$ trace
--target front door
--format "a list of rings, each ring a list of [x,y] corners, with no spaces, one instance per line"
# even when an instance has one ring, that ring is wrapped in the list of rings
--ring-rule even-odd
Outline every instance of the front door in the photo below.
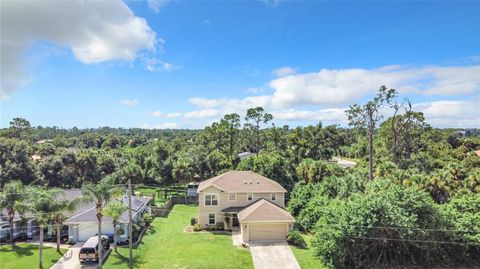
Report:
[[[232,219],[232,223],[233,227],[239,227],[238,215],[237,214],[233,214]]]

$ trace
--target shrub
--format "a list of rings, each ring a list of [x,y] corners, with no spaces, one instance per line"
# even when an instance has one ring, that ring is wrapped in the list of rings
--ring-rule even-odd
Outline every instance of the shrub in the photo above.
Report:
[[[191,220],[191,224],[192,226],[196,224],[197,224],[197,219],[194,217],[192,217]]]
[[[193,226],[193,230],[196,231],[201,231],[201,225],[199,223],[195,223]]]
[[[219,230],[224,230],[224,223],[222,222],[217,222],[215,226],[216,229]]]
[[[149,226],[150,224],[153,220],[153,216],[150,212],[146,212],[142,217],[142,222],[146,225],[144,226]]]
[[[398,186],[387,180],[376,179],[368,184],[364,194],[354,194],[347,200],[335,199],[327,205],[316,227],[315,237],[313,241],[315,252],[329,268],[386,268],[409,264],[424,266],[444,265],[459,262],[458,257],[465,257],[465,255],[449,255],[453,250],[451,245],[432,244],[426,245],[422,241],[452,241],[448,234],[442,234],[429,231],[428,228],[444,229],[444,225],[437,207],[427,193],[412,187]],[[455,254],[459,254],[460,247],[455,245],[456,250]],[[411,227],[411,229],[399,228],[395,227]]]
[[[289,231],[287,235],[287,240],[290,244],[298,246],[303,248],[304,246],[305,248],[306,244],[300,232],[299,231],[291,230],[293,231]]]

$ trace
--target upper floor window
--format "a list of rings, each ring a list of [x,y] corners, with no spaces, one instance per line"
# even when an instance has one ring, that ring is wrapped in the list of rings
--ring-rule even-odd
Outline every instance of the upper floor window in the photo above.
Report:
[[[272,201],[276,201],[277,199],[276,193],[272,193],[271,195],[271,199]]]
[[[236,194],[229,194],[228,197],[229,201],[235,201],[236,199]]]
[[[250,193],[248,194],[247,195],[247,201],[252,201],[253,199],[253,195],[254,194]]]
[[[217,194],[205,194],[205,206],[217,206],[218,204],[218,198]]]

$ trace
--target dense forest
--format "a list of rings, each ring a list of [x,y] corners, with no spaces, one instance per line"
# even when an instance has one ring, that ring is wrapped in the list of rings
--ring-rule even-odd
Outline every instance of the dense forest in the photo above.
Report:
[[[168,185],[178,182],[200,181],[233,169],[254,171],[279,182],[290,192],[288,208],[296,218],[298,231],[314,234],[314,251],[326,265],[332,268],[361,268],[407,266],[480,266],[480,134],[478,129],[457,130],[432,128],[421,113],[414,111],[408,100],[399,100],[396,90],[381,87],[376,96],[365,104],[354,104],[346,112],[351,127],[314,125],[303,127],[275,126],[273,116],[260,107],[248,109],[244,119],[238,114],[229,114],[202,130],[157,130],[112,128],[80,129],[65,129],[53,127],[32,127],[26,119],[14,118],[8,128],[0,130],[0,187],[15,179],[27,184],[64,188],[78,188],[89,182],[95,183],[109,175],[119,184],[131,179],[134,184]],[[353,168],[345,169],[331,161],[333,156],[351,159],[358,164]],[[237,154],[247,151],[257,155],[241,160]]]

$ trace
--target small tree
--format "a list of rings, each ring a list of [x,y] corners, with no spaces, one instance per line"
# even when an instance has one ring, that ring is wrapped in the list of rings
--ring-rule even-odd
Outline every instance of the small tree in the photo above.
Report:
[[[369,176],[372,181],[373,177],[373,141],[376,125],[383,117],[381,110],[386,103],[390,103],[392,99],[396,97],[397,93],[395,89],[388,89],[384,86],[381,86],[376,96],[370,101],[363,105],[353,104],[349,109],[345,111],[347,115],[350,125],[359,128],[367,128],[369,151],[369,169],[370,171]]]
[[[10,238],[12,246],[14,245],[14,237],[13,222],[15,215],[16,211],[19,211],[18,204],[22,203],[25,198],[24,188],[23,184],[19,181],[12,181],[4,185],[3,191],[0,194],[0,208],[4,208],[7,212],[10,229]]]
[[[26,199],[24,203],[20,205],[28,210],[33,215],[35,219],[38,224],[40,232],[39,237],[39,268],[43,268],[43,251],[44,229],[49,223],[52,219],[54,215],[60,210],[59,204],[56,199],[57,196],[62,190],[54,189],[47,190],[39,187],[30,187],[28,191],[28,199]]]
[[[61,231],[61,227],[66,219],[64,212],[67,211],[73,210],[74,205],[69,203],[69,201],[64,199],[60,199],[58,195],[53,200],[51,206],[53,208],[51,218],[52,222],[55,224],[56,230],[56,244],[57,242],[56,248],[58,252],[60,251]]]
[[[119,201],[114,201],[116,202],[112,202],[108,203],[104,210],[105,215],[111,217],[114,230],[114,246],[115,252],[119,252],[117,251],[117,247],[118,237],[117,239],[118,233],[117,228],[118,222],[121,216],[127,209],[123,202]]]
[[[254,108],[250,108],[247,110],[247,114],[245,118],[246,121],[253,121],[254,123],[255,124],[251,125],[255,132],[255,150],[257,155],[258,155],[260,148],[260,123],[262,122],[265,124],[272,120],[273,120],[273,118],[272,114],[266,113],[263,108],[264,107],[256,107]]]
[[[99,257],[98,262],[98,268],[102,268],[102,260],[103,256],[102,249],[103,248],[102,243],[101,237],[102,233],[102,223],[103,211],[105,204],[109,202],[114,196],[119,195],[125,190],[119,187],[114,184],[114,180],[112,176],[107,176],[101,180],[96,184],[88,183],[83,185],[81,190],[82,194],[81,196],[72,201],[72,204],[87,203],[93,202],[95,203],[96,213],[98,228],[98,240],[99,244],[98,253]]]

